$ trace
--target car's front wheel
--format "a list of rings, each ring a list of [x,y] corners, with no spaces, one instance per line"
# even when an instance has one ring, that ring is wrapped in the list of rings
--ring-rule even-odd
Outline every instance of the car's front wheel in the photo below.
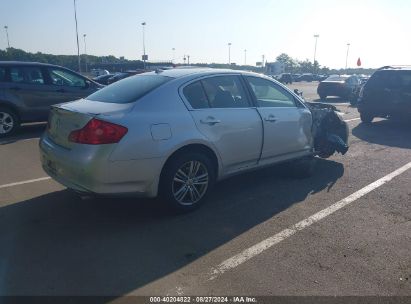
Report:
[[[163,200],[176,210],[186,212],[191,211],[199,207],[205,200],[207,195],[215,182],[215,174],[211,160],[206,156],[200,153],[192,152],[190,153],[180,154],[173,158],[166,166],[162,175],[160,183],[160,195]]]
[[[13,111],[6,108],[0,107],[0,138],[12,135],[15,131],[19,128],[20,124],[18,117]]]
[[[323,94],[319,95],[321,100],[324,101],[326,100],[327,96],[328,95],[324,95]]]

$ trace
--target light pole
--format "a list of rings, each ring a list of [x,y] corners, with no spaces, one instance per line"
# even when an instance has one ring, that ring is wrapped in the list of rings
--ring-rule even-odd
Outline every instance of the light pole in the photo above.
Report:
[[[231,47],[232,43],[228,43],[228,62],[230,66],[231,64]]]
[[[262,69],[264,72],[264,65],[265,59],[265,55],[262,55],[262,63],[261,67],[262,65]]]
[[[78,30],[77,16],[76,9],[76,0],[72,0],[74,1],[74,13],[76,29],[77,46],[78,56],[78,65],[79,73],[81,73],[80,55],[79,43]]]
[[[85,61],[85,71],[87,74],[87,51],[86,40],[86,36],[88,35],[84,34],[83,35],[84,41],[84,45]]]
[[[5,26],[4,27],[6,34],[8,46],[9,49],[10,47],[10,45],[8,31],[8,26],[7,25]]]
[[[319,35],[317,34],[314,35],[315,40],[315,44],[314,55],[313,65],[314,75],[316,71],[315,67],[316,57],[317,44],[317,41],[319,37]]]
[[[146,58],[147,60],[145,45],[145,28],[146,22],[142,22],[144,23],[141,23],[143,32],[143,57],[144,69],[146,69]]]
[[[172,61],[174,64],[175,56],[175,48],[172,48]]]
[[[244,53],[244,65],[246,65],[247,61],[247,51],[245,48]]]
[[[347,48],[346,59],[345,70],[347,70],[348,62],[348,57],[349,53],[350,43],[347,43]]]
[[[186,64],[190,65],[190,55],[187,55],[187,61],[188,63]]]

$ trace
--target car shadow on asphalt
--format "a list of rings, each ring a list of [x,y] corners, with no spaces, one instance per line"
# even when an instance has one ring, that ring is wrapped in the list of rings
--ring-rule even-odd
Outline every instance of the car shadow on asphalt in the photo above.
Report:
[[[172,214],[156,200],[112,199],[81,200],[69,190],[58,191],[0,208],[0,279],[2,293],[16,295],[109,295],[121,296],[173,273],[264,222],[295,204],[303,204],[308,195],[331,187],[344,173],[343,164],[334,161],[318,159],[316,173],[309,179],[297,179],[290,177],[285,166],[278,166],[230,178],[217,184],[207,203],[195,212],[181,215]]]
[[[4,145],[13,143],[22,140],[30,139],[35,138],[39,138],[45,130],[47,124],[45,123],[34,123],[32,124],[23,124],[16,132],[16,133],[9,137],[1,138],[0,141],[0,145]]]
[[[396,120],[385,119],[383,120],[375,121],[370,124],[361,123],[352,129],[352,134],[363,141],[375,144],[394,147],[411,149],[411,141],[409,140],[411,132],[411,122],[406,120],[402,121]]]

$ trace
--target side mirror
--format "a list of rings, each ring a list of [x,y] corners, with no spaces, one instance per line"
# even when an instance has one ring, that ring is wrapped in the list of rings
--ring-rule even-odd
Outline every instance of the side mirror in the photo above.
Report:
[[[85,82],[85,86],[82,88],[86,89],[90,88],[92,84],[91,81],[87,80]]]
[[[294,89],[294,93],[297,94],[297,95],[302,97],[303,96],[303,92],[301,92],[297,89]]]

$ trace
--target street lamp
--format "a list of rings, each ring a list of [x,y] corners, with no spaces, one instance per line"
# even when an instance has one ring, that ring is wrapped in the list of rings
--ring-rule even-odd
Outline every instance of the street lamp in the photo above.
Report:
[[[78,31],[77,15],[76,10],[76,0],[72,0],[74,1],[74,13],[76,29],[77,46],[78,56],[78,65],[79,73],[81,73],[80,56],[79,42]]]
[[[175,48],[172,48],[173,53],[172,56],[172,61],[174,64],[175,56]]]
[[[317,34],[314,35],[315,40],[315,44],[314,55],[313,65],[314,75],[316,71],[315,69],[316,55],[317,45],[317,41],[319,37],[319,35]]]
[[[231,47],[232,43],[228,43],[228,62],[230,66],[231,64]]]
[[[247,59],[247,51],[245,48],[244,53],[244,65],[246,65]]]
[[[190,65],[190,55],[187,55],[187,64]]]
[[[145,45],[145,30],[146,22],[142,22],[144,23],[141,23],[143,31],[143,57],[144,69],[146,69],[146,58],[147,60]]]
[[[346,60],[345,68],[347,71],[348,61],[348,57],[349,53],[350,43],[347,43],[347,47]]]
[[[83,35],[84,41],[84,45],[85,61],[85,71],[87,74],[87,51],[86,40],[86,36],[88,35],[84,34]]]
[[[8,31],[8,26],[7,25],[5,26],[4,27],[6,34],[8,46],[9,49],[10,47],[10,45]]]

